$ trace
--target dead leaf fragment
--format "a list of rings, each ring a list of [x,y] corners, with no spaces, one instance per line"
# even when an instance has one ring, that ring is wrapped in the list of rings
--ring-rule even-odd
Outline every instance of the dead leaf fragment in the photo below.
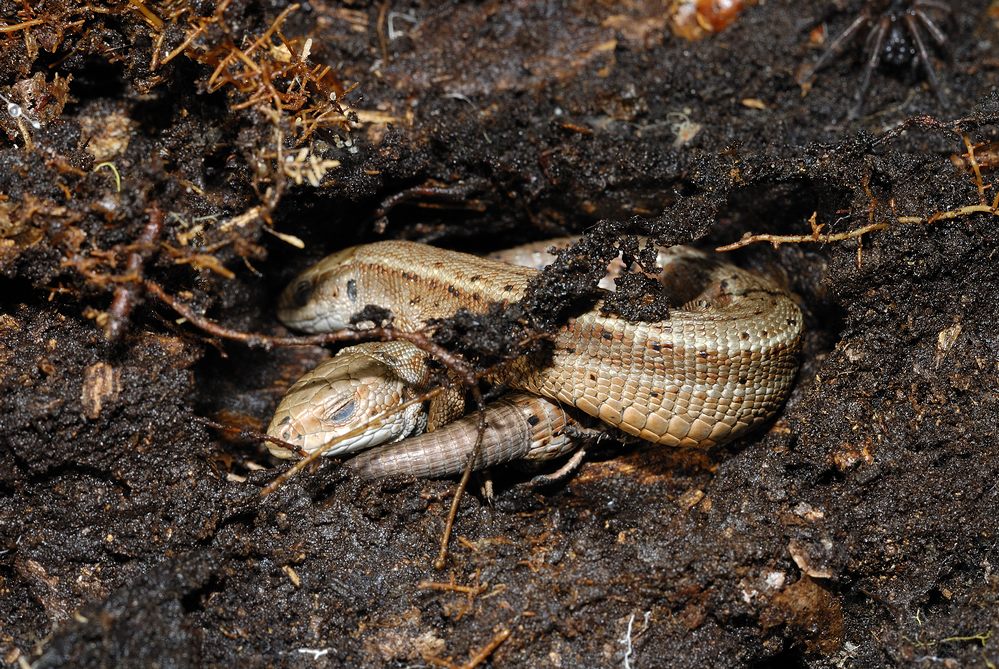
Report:
[[[90,419],[97,419],[105,403],[117,399],[121,391],[120,380],[120,372],[103,361],[89,366],[84,371],[84,378],[81,393],[81,400],[85,415]]]
[[[938,367],[945,356],[953,347],[961,333],[962,327],[960,323],[956,323],[942,330],[938,334],[938,338],[935,357],[935,366]]]
[[[823,553],[831,549],[832,545],[822,545],[823,551],[818,550],[813,546],[792,539],[788,545],[788,550],[794,562],[804,574],[814,579],[830,579],[835,575],[826,563],[826,557]]]
[[[126,113],[113,112],[103,115],[81,116],[79,120],[84,136],[87,140],[86,149],[94,158],[96,163],[108,162],[125,153],[137,125]]]
[[[677,505],[684,510],[690,510],[700,502],[705,496],[704,490],[692,488],[684,492],[677,501]]]
[[[766,110],[768,106],[764,101],[757,98],[745,98],[741,100],[741,104],[745,107],[752,109],[762,110]]]

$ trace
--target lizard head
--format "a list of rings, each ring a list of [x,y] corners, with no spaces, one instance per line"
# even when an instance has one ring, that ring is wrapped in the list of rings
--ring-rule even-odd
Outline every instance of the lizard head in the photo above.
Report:
[[[284,290],[279,300],[277,312],[279,319],[291,328],[311,333],[328,332],[345,328],[350,325],[350,317],[365,306],[363,284],[359,286],[357,278],[359,262],[356,258],[358,247],[352,247],[329,256],[300,274]]]
[[[347,348],[297,381],[281,401],[267,431],[270,436],[286,441],[307,452],[311,452],[337,440],[339,442],[323,455],[340,455],[399,440],[425,430],[427,418],[423,403],[415,403],[381,419],[377,417],[418,394],[396,372],[393,367],[366,349],[385,345],[374,343]],[[292,452],[276,444],[267,444],[274,457],[291,458]]]

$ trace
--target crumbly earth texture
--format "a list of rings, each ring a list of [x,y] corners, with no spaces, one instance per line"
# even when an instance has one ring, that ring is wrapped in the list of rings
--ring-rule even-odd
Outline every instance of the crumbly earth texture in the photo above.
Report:
[[[986,210],[999,189],[999,167],[984,161],[980,181],[950,161],[971,143],[999,141],[998,7],[987,0],[964,1],[945,24],[951,58],[932,52],[949,104],[941,109],[917,70],[876,71],[862,119],[846,119],[863,65],[860,42],[806,85],[796,79],[864,3],[779,0],[751,4],[724,30],[692,42],[673,33],[674,2],[286,2],[198,0],[99,2],[1,0],[0,92],[18,107],[0,107],[0,660],[9,666],[463,666],[525,667],[988,666],[999,664],[999,336],[999,216]],[[273,311],[277,293],[303,267],[350,243],[404,237],[475,252],[576,231],[588,236],[540,279],[522,306],[442,323],[437,340],[483,365],[517,352],[526,327],[548,329],[592,300],[591,289],[623,233],[651,234],[666,243],[727,244],[748,232],[807,236],[812,216],[824,235],[877,226],[859,241],[750,246],[735,253],[738,262],[782,276],[801,302],[807,325],[800,375],[788,404],[768,430],[709,453],[603,443],[573,479],[537,490],[517,468],[494,471],[495,502],[464,496],[445,569],[431,567],[454,482],[399,480],[363,484],[331,460],[301,474],[266,498],[259,491],[285,468],[261,444],[207,427],[198,417],[260,431],[289,383],[329,354],[318,348],[256,348],[201,332],[135,281],[140,274],[195,310],[238,331],[283,335]],[[636,318],[663,313],[647,282],[631,278],[611,307]]]

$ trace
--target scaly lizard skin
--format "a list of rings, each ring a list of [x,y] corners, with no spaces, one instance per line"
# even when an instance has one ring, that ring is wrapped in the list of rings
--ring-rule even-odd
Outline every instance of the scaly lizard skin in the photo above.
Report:
[[[653,323],[634,322],[600,312],[600,305],[568,322],[556,335],[552,364],[538,369],[527,358],[511,362],[498,380],[527,394],[516,398],[492,419],[514,436],[517,414],[532,430],[516,437],[517,447],[506,447],[499,461],[523,457],[554,457],[566,451],[561,427],[548,440],[533,429],[539,424],[566,425],[560,406],[574,408],[628,434],[653,443],[702,448],[728,442],[769,418],[785,400],[795,373],[803,317],[790,296],[773,281],[686,246],[660,251],[661,284],[683,306],[671,310],[669,320]],[[350,248],[325,259],[293,281],[282,297],[278,316],[289,326],[309,332],[326,332],[349,326],[351,316],[369,303],[392,310],[397,328],[418,329],[429,319],[448,317],[459,309],[484,310],[489,303],[519,301],[536,271],[493,260],[407,242],[389,241]],[[291,401],[294,391],[280,405],[269,432],[310,449],[337,436],[318,427],[331,408],[316,397]],[[468,456],[476,434],[464,422],[394,446],[400,462]],[[434,475],[456,471],[465,463],[419,467],[400,465],[394,469],[371,465],[377,455],[365,455],[358,470],[372,476],[399,473]],[[431,428],[438,427],[459,411],[453,408],[439,413]],[[356,450],[376,443],[366,438],[364,443],[335,451]],[[416,433],[412,429],[383,440],[392,441]],[[361,400],[356,401],[357,418],[374,412],[360,410]],[[314,370],[295,386],[322,374]],[[377,398],[379,394],[368,388],[366,397]],[[352,428],[361,423],[356,418],[347,421]],[[365,383],[378,383],[375,373]]]

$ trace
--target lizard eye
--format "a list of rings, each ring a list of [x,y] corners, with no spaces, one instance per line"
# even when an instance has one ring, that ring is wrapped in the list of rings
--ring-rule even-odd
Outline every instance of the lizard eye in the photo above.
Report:
[[[313,292],[313,283],[308,280],[300,280],[295,286],[291,296],[291,301],[295,307],[301,307],[305,306],[311,297]]]
[[[350,400],[339,407],[330,415],[329,420],[335,423],[342,423],[349,419],[355,412],[357,405],[356,400]]]

